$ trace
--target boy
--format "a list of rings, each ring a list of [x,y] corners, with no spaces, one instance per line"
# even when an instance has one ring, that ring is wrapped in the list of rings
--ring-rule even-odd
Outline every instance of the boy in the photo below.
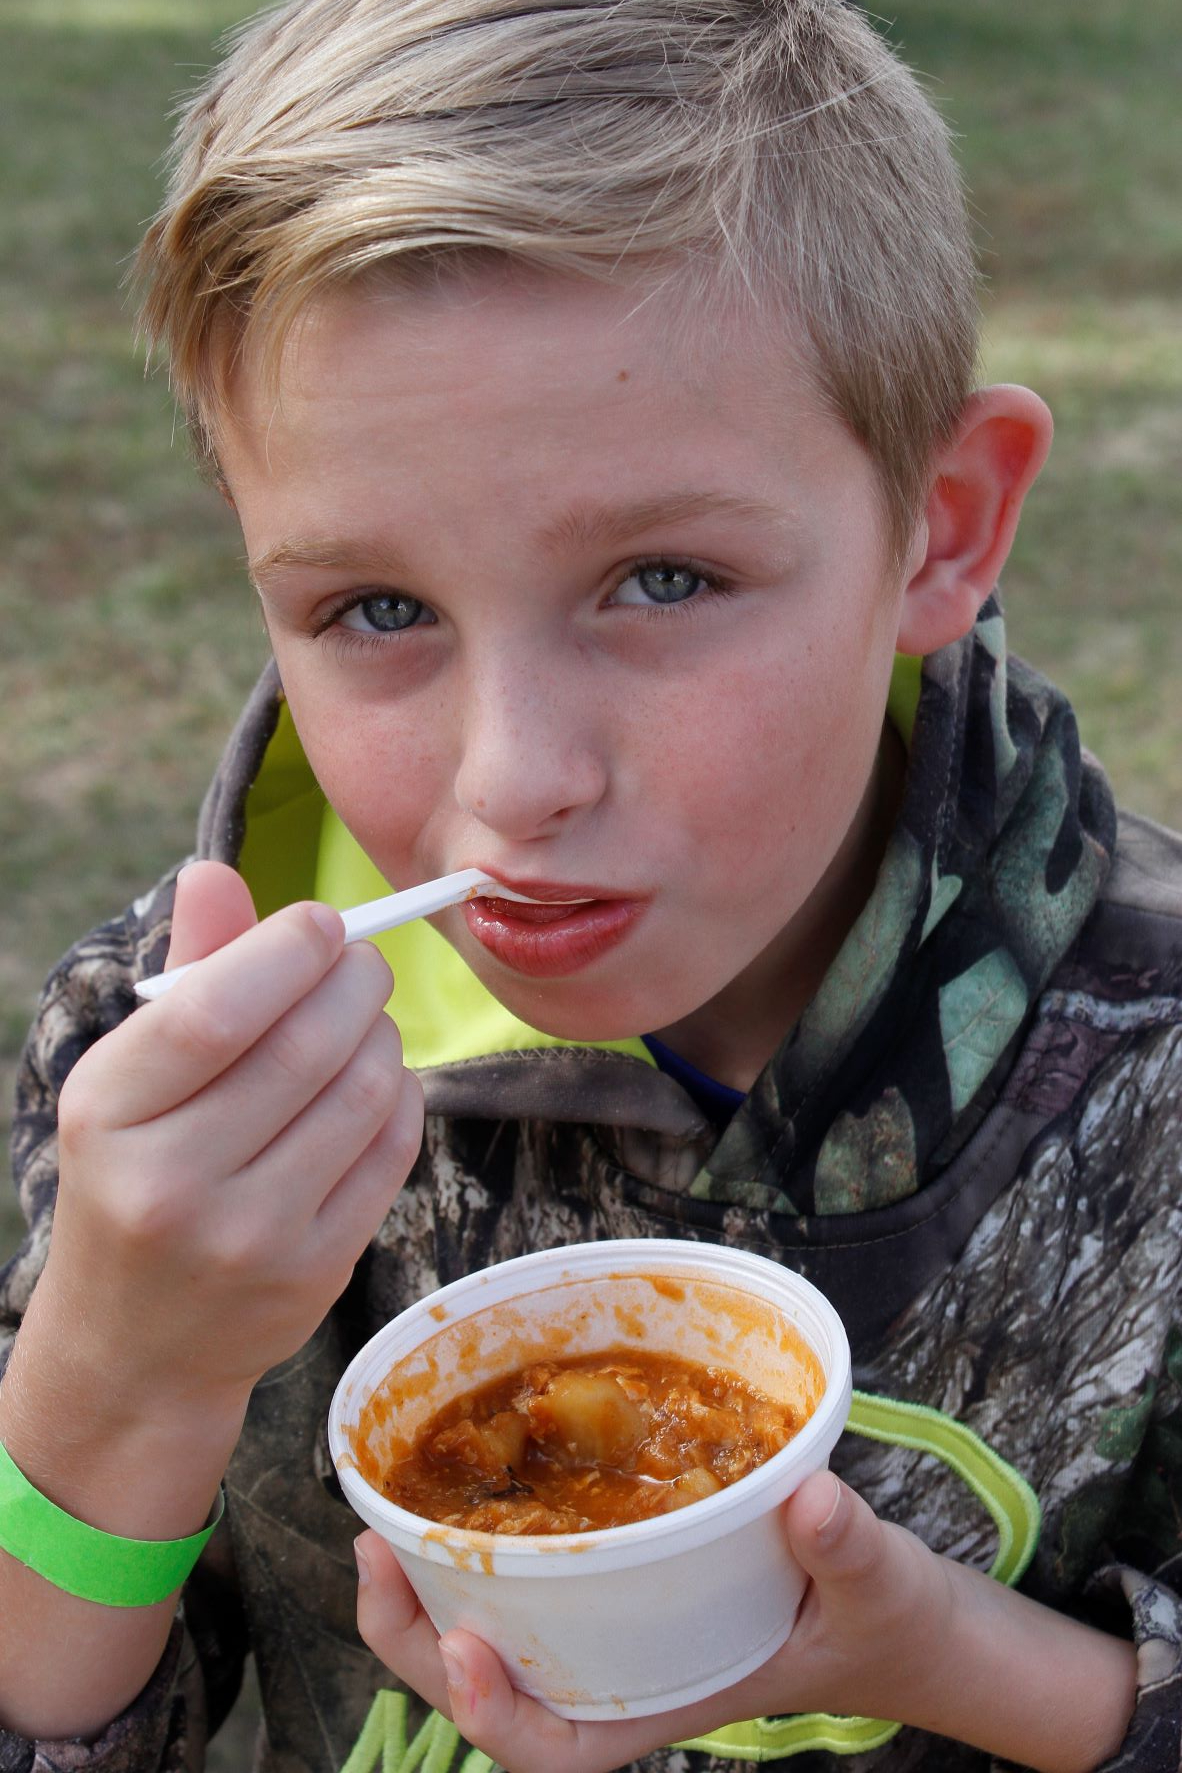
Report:
[[[402,1680],[514,1773],[545,1769],[722,1769],[811,1745],[810,1767],[861,1741],[867,1768],[1178,1766],[1176,1439],[1181,918],[1177,840],[1115,813],[1060,696],[1007,655],[993,588],[1051,436],[1046,408],[1023,388],[972,390],[974,283],[948,144],[923,96],[854,11],[822,0],[303,0],[254,24],[184,120],[172,192],[143,249],[147,317],[242,531],[275,654],[205,803],[195,865],[78,947],[53,977],[26,1059],[15,1151],[33,1231],[3,1282],[14,1339],[0,1392],[0,1752],[13,1767],[196,1768],[253,1650],[267,1710],[263,1768],[340,1768],[380,1688]],[[382,1545],[353,1533],[323,1446],[326,1402],[349,1353],[387,1316],[438,1282],[533,1246],[670,1229],[767,1250],[817,1278],[847,1319],[860,1387],[911,1406],[912,1446],[944,1411],[987,1440],[972,1482],[1016,1466],[1043,1504],[1042,1535],[1021,1596],[986,1578],[994,1536],[975,1496],[916,1452],[853,1441],[791,1501],[784,1526],[812,1581],[790,1643],[748,1682],[687,1714],[576,1729],[514,1693],[489,1650],[462,1632],[439,1644]],[[337,904],[473,864],[538,901],[525,910],[492,896],[402,931],[376,949],[342,946]],[[158,967],[210,957],[166,998],[132,1015],[131,980]],[[200,1538],[224,1474],[227,1508],[186,1581],[144,1574]],[[898,1719],[901,1734],[830,1723],[730,1725],[812,1712]]]

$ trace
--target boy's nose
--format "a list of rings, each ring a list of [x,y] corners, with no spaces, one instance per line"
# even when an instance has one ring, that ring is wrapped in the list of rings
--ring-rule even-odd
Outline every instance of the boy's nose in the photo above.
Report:
[[[576,689],[541,670],[518,667],[469,686],[462,718],[462,751],[454,782],[455,801],[487,828],[510,841],[522,841],[553,834],[602,798],[607,780],[605,759]]]

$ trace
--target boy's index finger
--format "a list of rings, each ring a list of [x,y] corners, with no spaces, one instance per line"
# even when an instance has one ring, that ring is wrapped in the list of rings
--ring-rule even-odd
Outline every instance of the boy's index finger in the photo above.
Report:
[[[165,996],[140,1008],[120,1030],[120,1073],[115,1092],[114,1116],[118,1124],[131,1125],[153,1119],[190,1099],[228,1069],[326,975],[341,953],[345,931],[339,912],[311,900],[283,908],[200,961]]]

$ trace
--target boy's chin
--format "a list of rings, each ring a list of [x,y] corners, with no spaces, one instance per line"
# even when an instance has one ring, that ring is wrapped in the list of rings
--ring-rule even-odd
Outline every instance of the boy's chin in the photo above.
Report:
[[[597,987],[579,975],[543,981],[527,979],[507,980],[503,969],[495,969],[498,976],[491,976],[491,970],[481,969],[482,981],[507,1011],[537,1031],[572,1043],[598,1044],[635,1038],[670,1020],[664,1007],[634,992]]]
[[[512,993],[512,1002],[505,993],[495,993],[506,1008],[520,1020],[540,1032],[572,1043],[593,1045],[634,1038],[649,1031],[646,1022],[606,1005],[591,1009],[580,1007],[561,1008],[546,1001],[550,994],[528,986],[521,993]]]

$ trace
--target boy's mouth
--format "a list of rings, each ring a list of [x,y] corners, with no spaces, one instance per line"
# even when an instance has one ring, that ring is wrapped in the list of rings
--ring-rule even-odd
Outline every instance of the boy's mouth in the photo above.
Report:
[[[465,903],[462,910],[470,932],[492,956],[515,972],[532,977],[557,977],[580,971],[624,938],[644,909],[644,901],[593,888],[546,883],[504,882],[505,887],[522,897],[502,898],[489,891]]]

